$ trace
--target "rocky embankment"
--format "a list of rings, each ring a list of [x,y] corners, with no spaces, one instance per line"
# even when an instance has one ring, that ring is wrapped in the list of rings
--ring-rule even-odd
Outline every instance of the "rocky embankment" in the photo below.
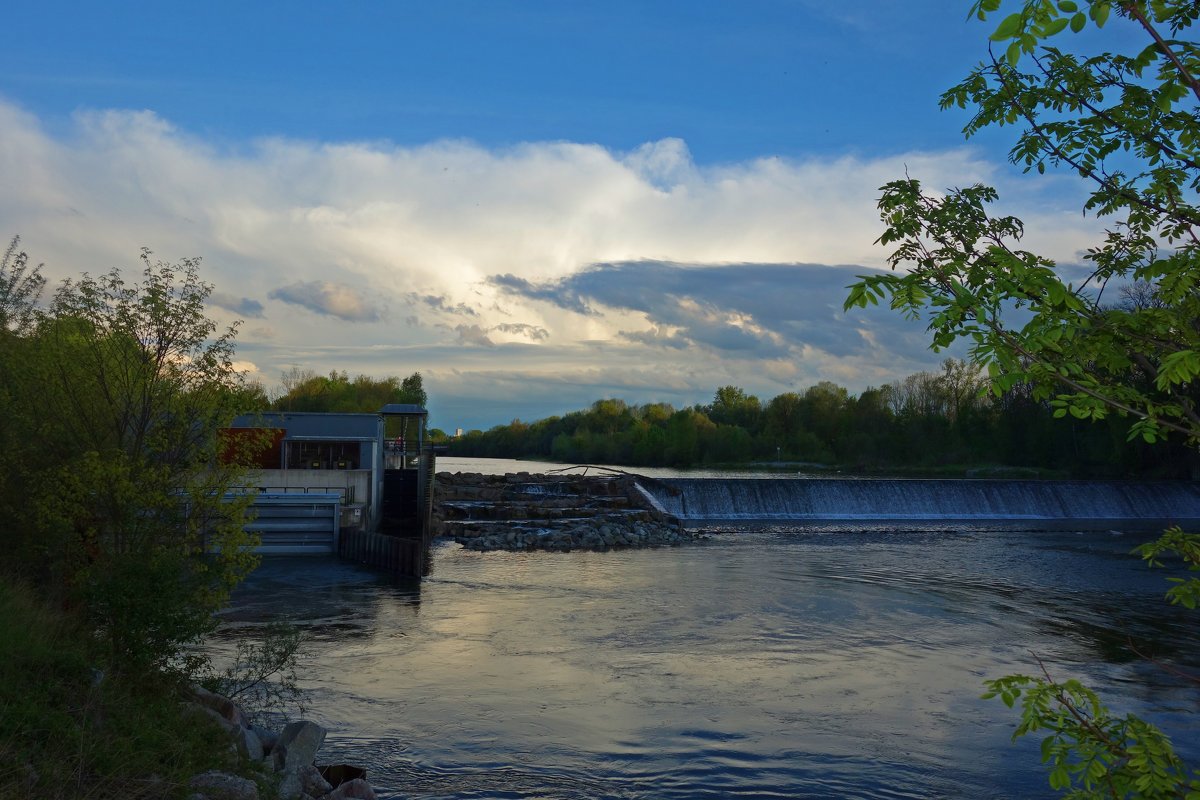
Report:
[[[702,538],[683,529],[678,519],[655,508],[646,494],[637,486],[638,477],[627,474],[600,475],[511,473],[504,475],[441,472],[437,474],[433,518],[434,534],[451,538],[471,550],[588,550],[675,545]]]
[[[250,723],[244,711],[230,699],[197,686],[192,688],[193,704],[198,713],[215,721],[231,739],[232,746],[241,758],[260,765],[263,780],[258,782],[238,775],[219,771],[210,771],[194,777],[191,782],[189,800],[266,800],[277,797],[281,800],[375,800],[376,794],[365,778],[365,770],[346,765],[316,766],[316,755],[326,736],[326,731],[311,721],[294,721],[277,732]],[[278,787],[265,794],[258,789],[260,784]]]

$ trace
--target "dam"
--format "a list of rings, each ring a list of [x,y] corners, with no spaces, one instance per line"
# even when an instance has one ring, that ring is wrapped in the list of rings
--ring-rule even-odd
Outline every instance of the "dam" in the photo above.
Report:
[[[967,525],[1022,530],[1158,530],[1174,525],[1193,528],[1200,526],[1200,486],[1192,482],[960,479],[771,478],[683,478],[639,479],[639,486],[660,512],[676,517],[687,527],[748,522],[830,525],[881,528],[937,528]]]

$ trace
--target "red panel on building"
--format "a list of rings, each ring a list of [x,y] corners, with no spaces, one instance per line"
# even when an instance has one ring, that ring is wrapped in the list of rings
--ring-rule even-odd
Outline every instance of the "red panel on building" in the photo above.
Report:
[[[281,469],[281,445],[286,435],[286,430],[277,428],[226,428],[219,431],[221,441],[220,458],[222,463],[264,469]]]

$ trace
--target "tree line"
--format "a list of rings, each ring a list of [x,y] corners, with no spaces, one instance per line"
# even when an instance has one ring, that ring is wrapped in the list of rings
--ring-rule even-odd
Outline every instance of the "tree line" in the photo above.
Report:
[[[397,376],[377,378],[361,373],[352,379],[347,372],[334,370],[327,376],[320,375],[311,370],[294,367],[281,375],[282,392],[271,398],[258,386],[253,407],[245,410],[250,411],[355,413],[375,413],[387,404],[413,404],[425,407],[428,401],[421,373],[416,372],[402,379]]]
[[[945,359],[939,371],[918,373],[856,395],[830,381],[822,381],[804,391],[783,393],[765,402],[733,385],[717,389],[711,402],[680,409],[664,403],[633,405],[618,399],[598,400],[587,409],[531,422],[516,421],[484,431],[475,430],[450,442],[451,455],[499,457],[539,457],[563,462],[680,467],[775,462],[804,463],[864,471],[957,470],[972,467],[1015,467],[1083,477],[1189,477],[1194,458],[1192,449],[1171,443],[1152,447],[1140,439],[1129,441],[1130,420],[1113,415],[1095,425],[1061,413],[1026,384],[1017,384],[998,394],[989,391],[986,375],[968,361]]]

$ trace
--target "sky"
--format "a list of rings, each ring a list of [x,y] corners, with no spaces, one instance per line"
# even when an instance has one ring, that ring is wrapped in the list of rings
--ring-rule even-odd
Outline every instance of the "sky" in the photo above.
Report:
[[[1026,247],[1070,265],[1096,237],[1097,222],[1080,214],[1082,188],[1068,175],[1027,176],[1005,163],[1011,134],[999,130],[965,141],[966,111],[938,111],[938,96],[985,56],[990,26],[967,18],[967,3],[948,0],[776,0],[325,2],[90,3],[47,0],[6,10],[5,67],[0,73],[0,238],[15,237],[51,281],[119,267],[135,275],[142,246],[167,262],[201,256],[203,278],[214,285],[208,313],[224,325],[240,320],[238,365],[273,392],[287,369],[425,377],[432,425],[452,432],[566,413],[607,397],[684,406],[710,401],[717,387],[734,384],[764,399],[829,379],[856,392],[939,365],[923,324],[882,309],[843,313],[846,288],[857,276],[887,266],[875,204],[882,184],[907,174],[938,190],[984,181],[1000,189],[1002,211],[1026,218]]]

